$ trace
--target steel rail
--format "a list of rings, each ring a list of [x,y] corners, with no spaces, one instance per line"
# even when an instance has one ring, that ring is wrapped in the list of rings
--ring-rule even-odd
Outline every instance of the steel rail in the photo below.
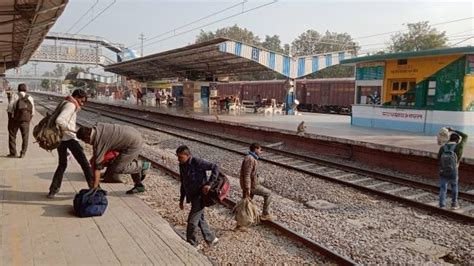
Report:
[[[296,241],[301,243],[308,248],[322,255],[331,261],[339,265],[357,265],[357,263],[351,259],[345,256],[339,254],[329,249],[309,238],[287,227],[282,224],[275,221],[263,220],[262,219],[261,223],[271,228]],[[147,161],[151,162],[152,166],[162,172],[172,177],[177,180],[179,180],[179,173],[149,157],[144,155],[140,155],[140,157]],[[228,198],[221,204],[227,208],[232,209],[236,204],[236,202]],[[37,104],[42,106],[46,109],[52,110],[51,108],[47,107],[39,101]],[[76,124],[83,126],[85,124],[79,123]]]
[[[418,208],[438,214],[447,217],[453,218],[470,224],[474,223],[474,217],[457,212],[444,209],[414,200],[381,191],[374,188],[367,187],[346,181],[315,173],[305,169],[299,168],[272,160],[271,159],[261,158],[262,161],[265,161],[284,168],[294,170],[307,174],[311,176],[337,183],[367,192],[409,205],[410,206]],[[147,125],[142,122],[136,122],[125,119],[124,116],[134,119],[140,119],[136,117],[122,113],[119,114],[109,109],[105,110],[98,108],[89,106],[84,108],[86,110],[88,109],[95,110],[106,116],[129,123],[153,130],[162,132],[181,138],[201,143],[210,146],[236,153],[245,154],[245,152],[235,150],[231,148],[207,142],[193,137],[185,136],[181,133],[177,133]],[[363,172],[366,171],[371,174],[372,177],[393,183],[400,184],[391,180],[392,175],[387,175],[377,178],[376,173],[371,172],[371,171],[354,167],[354,170],[345,170],[348,171],[357,173],[358,169],[365,175],[371,176]],[[401,184],[416,187],[421,183],[420,188],[427,186],[432,186],[427,184],[405,179],[404,182],[400,182]],[[207,133],[206,136],[210,136],[229,141],[229,140],[247,144],[243,141],[234,140],[232,138],[217,136]],[[204,133],[182,127],[166,125],[166,126],[188,131],[202,135]],[[472,200],[472,195],[465,193],[459,193],[460,197],[470,199]],[[311,161],[311,158],[306,157],[299,155],[299,156],[307,161]],[[150,123],[161,124],[159,121],[151,121]],[[119,117],[110,114],[115,113],[121,117]],[[277,151],[281,154],[285,154],[285,152]],[[336,169],[338,167],[329,166]],[[428,189],[433,192],[433,188]],[[104,110],[108,113],[103,114]],[[337,165],[337,163],[331,163]],[[439,188],[435,190],[437,192]],[[134,108],[126,108],[130,109]]]

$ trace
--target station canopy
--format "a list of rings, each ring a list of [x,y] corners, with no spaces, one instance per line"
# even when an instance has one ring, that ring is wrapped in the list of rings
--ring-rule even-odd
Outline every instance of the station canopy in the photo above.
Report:
[[[4,73],[6,69],[17,67],[27,63],[29,59],[42,42],[50,29],[64,10],[68,0],[2,0],[0,3],[0,73]]]
[[[132,79],[143,81],[178,78],[186,78],[192,80],[201,80],[218,76],[230,76],[251,73],[273,72],[273,70],[263,65],[257,61],[231,53],[227,53],[223,51],[222,45],[232,41],[225,38],[217,38],[212,40],[192,45],[123,62],[104,67],[106,71],[125,76]]]

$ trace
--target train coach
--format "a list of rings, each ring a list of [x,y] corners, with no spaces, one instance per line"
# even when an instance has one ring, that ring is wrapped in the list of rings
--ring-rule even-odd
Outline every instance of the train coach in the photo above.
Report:
[[[355,78],[335,78],[333,79],[302,79],[296,80],[296,98],[299,102],[298,111],[329,113],[350,113],[351,106],[354,102]],[[224,83],[218,83],[217,86],[218,95],[222,98],[228,96],[233,96],[245,101],[250,101],[258,98],[263,99],[274,99],[279,103],[283,103],[286,95],[285,80],[265,80],[261,81],[244,81]]]

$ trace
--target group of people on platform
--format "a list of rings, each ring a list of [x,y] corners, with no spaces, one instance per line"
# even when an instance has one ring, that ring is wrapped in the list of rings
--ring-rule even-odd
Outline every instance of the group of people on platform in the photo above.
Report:
[[[100,182],[121,182],[117,174],[130,174],[135,186],[125,193],[130,194],[145,192],[144,180],[151,166],[150,162],[140,160],[139,156],[143,148],[143,140],[139,131],[129,126],[115,124],[99,123],[91,127],[84,126],[77,128],[77,114],[86,103],[88,98],[86,92],[81,89],[76,89],[56,107],[57,115],[55,122],[62,133],[62,140],[57,148],[58,158],[58,165],[54,173],[47,198],[55,198],[60,191],[64,174],[67,168],[69,152],[74,157],[81,167],[88,187],[92,189],[100,188]],[[183,211],[185,202],[192,204],[187,221],[187,242],[197,246],[196,229],[200,228],[206,242],[210,245],[216,244],[218,240],[209,228],[204,216],[204,206],[201,199],[209,190],[211,185],[219,174],[219,167],[214,163],[193,156],[189,148],[184,145],[177,148],[176,153],[179,164],[181,180],[179,206]],[[17,157],[15,146],[16,133],[20,128],[23,138],[23,146],[20,157],[24,157],[27,149],[29,129],[34,112],[34,99],[26,93],[27,89],[25,84],[19,84],[18,93],[9,93],[8,116],[8,124],[10,144],[10,153],[7,157]],[[243,199],[259,195],[264,198],[264,205],[261,220],[272,220],[270,212],[271,191],[262,186],[263,179],[258,176],[258,160],[263,148],[257,143],[253,143],[243,161],[241,168],[240,181]],[[79,140],[91,145],[93,149],[92,159],[88,161]],[[27,101],[32,104],[22,104],[21,101]],[[101,172],[106,168],[105,175]],[[241,230],[245,228],[236,228]]]
[[[78,113],[87,102],[88,97],[85,91],[81,89],[76,89],[57,106],[58,115],[55,122],[62,132],[62,139],[60,144],[57,148],[58,158],[58,164],[49,189],[48,198],[54,198],[60,190],[64,174],[68,164],[68,154],[71,153],[81,167],[88,186],[93,189],[100,187],[100,181],[107,182],[121,182],[116,174],[130,174],[134,183],[134,187],[125,193],[131,194],[145,192],[145,187],[143,182],[151,166],[150,162],[143,161],[139,157],[144,142],[140,132],[133,127],[115,124],[99,123],[91,127],[84,126],[77,129],[76,121]],[[204,206],[200,198],[209,191],[212,182],[219,176],[219,167],[214,163],[193,156],[189,147],[183,145],[176,148],[176,155],[178,160],[181,179],[179,207],[183,211],[185,202],[191,204],[191,209],[187,221],[187,241],[193,245],[197,245],[196,229],[199,228],[208,244],[213,245],[219,241],[209,228],[204,215]],[[9,157],[24,157],[27,153],[29,129],[32,119],[35,114],[34,100],[27,92],[26,84],[19,84],[17,93],[8,92],[8,107]],[[438,158],[440,162],[440,184],[439,207],[445,208],[447,184],[451,184],[452,192],[451,208],[455,209],[459,208],[458,195],[459,165],[468,136],[463,132],[446,127],[446,139],[439,149]],[[240,172],[240,186],[242,190],[242,198],[250,198],[256,195],[264,197],[262,220],[272,220],[270,208],[272,194],[270,190],[261,185],[264,180],[258,176],[259,159],[262,153],[262,147],[257,143],[252,143],[242,162]],[[79,140],[91,145],[93,149],[92,160],[88,161]],[[16,136],[19,129],[23,140],[21,152],[17,155],[16,146]],[[105,175],[100,174],[105,167]]]
[[[174,101],[174,99],[171,94],[172,93],[167,93],[160,90],[156,90],[155,95],[155,104],[157,107],[161,106],[161,102],[165,101],[166,106],[172,106]],[[142,93],[141,90],[137,90],[136,96],[137,104],[144,104],[145,102],[145,94]]]
[[[77,130],[76,120],[77,114],[88,100],[87,92],[81,89],[76,89],[56,107],[58,112],[55,123],[62,133],[62,140],[57,148],[58,158],[58,164],[49,189],[48,198],[54,198],[60,190],[64,174],[68,164],[68,155],[72,154],[81,167],[89,188],[97,188],[101,177],[105,182],[115,181],[116,174],[131,174],[136,185],[126,193],[131,194],[146,191],[142,182],[150,168],[150,163],[139,160],[138,155],[142,149],[142,138],[140,132],[131,127],[113,124],[98,123],[93,127],[82,127]],[[33,98],[27,94],[27,88],[25,84],[19,84],[18,93],[8,93],[8,108],[9,153],[7,157],[24,157],[27,151],[30,125],[35,111]],[[93,159],[90,164],[79,141],[79,139],[93,146]],[[100,171],[105,167],[104,158],[109,151],[117,152],[116,158],[110,162],[103,178]],[[16,136],[19,129],[22,136],[22,149],[19,156],[16,151]]]

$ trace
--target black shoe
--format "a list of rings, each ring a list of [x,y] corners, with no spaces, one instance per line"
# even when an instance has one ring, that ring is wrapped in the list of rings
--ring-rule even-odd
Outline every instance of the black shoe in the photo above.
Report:
[[[9,154],[5,157],[14,158],[18,157],[18,155],[14,154]]]
[[[25,157],[25,153],[21,153],[19,157],[20,158],[21,158]]]
[[[134,187],[126,192],[126,194],[134,194],[141,193],[145,192],[145,187],[142,185],[135,185]]]

